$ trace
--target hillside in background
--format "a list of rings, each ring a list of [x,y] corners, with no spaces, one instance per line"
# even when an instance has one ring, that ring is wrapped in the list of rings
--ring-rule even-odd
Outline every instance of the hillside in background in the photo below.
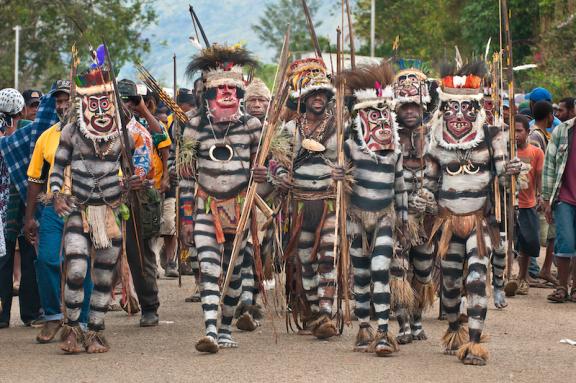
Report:
[[[203,26],[210,42],[234,44],[239,42],[246,43],[247,48],[253,52],[263,63],[270,63],[274,55],[274,51],[263,46],[250,26],[258,23],[258,19],[262,16],[264,9],[262,0],[197,0],[193,1],[171,0],[156,0],[155,6],[158,17],[158,23],[146,30],[145,37],[150,39],[151,51],[143,56],[143,63],[164,86],[172,87],[172,57],[175,52],[177,56],[178,81],[179,87],[190,86],[191,82],[184,75],[185,68],[190,58],[197,50],[188,39],[194,32],[187,6],[191,3]],[[322,24],[317,33],[330,38],[335,41],[335,32],[339,19],[337,15],[331,15],[331,5],[334,1],[326,1],[318,13],[322,18]],[[130,63],[122,68],[119,78],[130,78],[135,79],[136,75],[134,68]]]

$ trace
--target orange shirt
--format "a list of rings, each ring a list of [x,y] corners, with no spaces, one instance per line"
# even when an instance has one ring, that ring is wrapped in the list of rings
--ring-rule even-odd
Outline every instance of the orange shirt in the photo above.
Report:
[[[531,168],[527,174],[528,180],[528,188],[520,190],[519,193],[518,204],[519,208],[531,208],[536,206],[536,177],[541,178],[544,160],[544,152],[539,148],[528,143],[525,148],[521,149],[518,147],[517,156],[522,162],[530,164]]]

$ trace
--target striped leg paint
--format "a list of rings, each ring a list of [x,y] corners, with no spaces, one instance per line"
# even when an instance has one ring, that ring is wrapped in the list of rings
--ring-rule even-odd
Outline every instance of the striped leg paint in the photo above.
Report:
[[[255,305],[255,295],[256,289],[254,267],[254,251],[252,243],[247,243],[244,254],[243,261],[241,269],[242,291],[241,293],[240,302],[245,305]]]
[[[241,274],[243,259],[246,255],[247,250],[247,237],[249,232],[248,229],[245,233],[243,241],[239,247],[244,251],[240,251],[234,265],[229,264],[234,239],[234,235],[226,235],[226,241],[224,247],[224,273],[229,267],[233,267],[233,272],[227,292],[223,300],[222,311],[222,315],[220,327],[218,334],[218,343],[221,348],[234,348],[239,346],[232,338],[231,333],[231,326],[234,315],[235,307],[237,306],[242,290],[242,281]]]
[[[425,244],[411,248],[410,257],[413,272],[412,285],[416,294],[417,303],[412,313],[410,326],[413,340],[425,340],[427,338],[422,326],[422,313],[425,308],[433,303],[434,294],[433,290],[432,275],[434,264],[434,246],[429,246]]]
[[[105,329],[104,318],[108,308],[111,296],[113,277],[115,267],[119,258],[122,244],[122,239],[112,239],[112,246],[104,249],[96,249],[94,253],[94,258],[92,275],[94,286],[90,301],[90,310],[88,326],[90,330],[97,331],[101,331]]]
[[[487,278],[487,273],[489,265],[489,257],[486,256],[482,257],[478,255],[477,242],[477,236],[475,232],[468,238],[466,245],[468,257],[468,264],[466,280],[466,286],[468,306],[467,310],[470,341],[479,344],[487,311],[487,294],[486,290]],[[490,238],[486,234],[484,240],[485,241],[487,253],[490,254]]]
[[[397,254],[392,260],[390,269],[391,295],[391,302],[392,310],[394,310],[399,327],[399,331],[396,339],[399,344],[406,344],[412,342],[412,336],[410,324],[410,313],[412,306],[406,303],[414,299],[412,289],[408,281],[407,273],[409,266],[409,261],[405,255],[401,254]],[[408,294],[412,294],[411,298]]]
[[[475,231],[469,237],[466,244],[468,259],[468,268],[466,278],[466,286],[468,306],[467,308],[469,332],[469,342],[465,343],[458,351],[457,356],[464,364],[477,365],[485,365],[489,355],[483,344],[480,343],[487,311],[487,305],[488,299],[486,291],[487,281],[487,273],[490,261],[488,256],[479,256],[477,246],[477,235]],[[490,254],[490,250],[491,245],[489,236],[485,234],[484,239],[487,253]]]
[[[465,240],[453,235],[446,256],[441,260],[442,276],[442,307],[448,321],[449,327],[442,340],[445,353],[452,354],[456,352],[458,348],[468,341],[468,337],[459,320],[459,314],[461,299],[461,293],[463,285],[463,272],[465,260],[466,242]]]
[[[90,241],[89,235],[83,231],[82,219],[80,213],[74,211],[68,218],[65,231],[64,240],[64,252],[66,264],[66,282],[64,290],[64,299],[66,310],[67,324],[71,326],[77,326],[84,297],[83,283],[87,273],[89,257]]]
[[[373,301],[378,324],[378,331],[382,333],[387,333],[389,320],[391,293],[389,281],[390,281],[390,270],[393,254],[392,218],[383,218],[380,222],[375,234],[374,243],[374,247],[371,256],[371,263],[370,265],[373,284]]]
[[[320,244],[317,255],[318,289],[319,306],[320,312],[330,315],[332,315],[333,305],[336,288],[336,270],[334,266],[334,258],[335,224],[336,218],[335,213],[328,213],[325,220],[321,233]]]
[[[351,242],[350,253],[354,276],[353,290],[355,299],[355,313],[360,323],[369,323],[370,319],[371,282],[370,263],[370,259],[368,255],[363,252],[362,241],[362,230],[359,223],[349,222],[348,227],[349,234],[352,238]]]
[[[504,274],[506,263],[506,250],[504,238],[504,233],[501,233],[500,242],[494,246],[492,253],[491,266],[492,264],[492,283],[494,290],[493,295],[494,303],[497,308],[503,308],[507,306],[504,290]]]
[[[304,291],[309,304],[313,313],[319,312],[318,285],[319,281],[317,272],[318,268],[317,262],[312,259],[312,252],[315,240],[315,233],[313,232],[302,229],[298,243],[298,256],[301,263],[302,271],[302,282]]]

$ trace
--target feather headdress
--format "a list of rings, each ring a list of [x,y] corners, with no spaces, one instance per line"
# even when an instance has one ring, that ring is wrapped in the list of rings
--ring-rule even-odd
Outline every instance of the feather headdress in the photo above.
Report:
[[[421,104],[425,105],[431,102],[431,99],[428,87],[428,80],[425,71],[424,63],[420,60],[414,59],[399,59],[397,62],[398,70],[395,76],[393,86],[395,99],[398,104],[411,103]]]
[[[186,69],[186,75],[192,78],[197,72],[201,72],[204,79],[206,88],[214,88],[226,84],[235,86],[241,89],[245,89],[243,73],[243,66],[257,67],[258,63],[249,51],[239,45],[229,46],[216,44],[204,49],[197,55],[192,58]]]
[[[455,64],[444,64],[440,66],[441,84],[441,89],[438,90],[441,102],[450,99],[475,100],[479,100],[483,98],[482,81],[486,73],[485,63],[481,61],[477,61],[463,66],[458,70]]]
[[[361,109],[373,105],[385,102],[394,110],[393,90],[391,86],[394,76],[393,68],[387,63],[383,62],[378,64],[359,66],[353,69],[345,71],[338,77],[337,82],[344,81],[348,93],[354,96],[354,105],[353,110]]]
[[[295,103],[297,99],[299,99],[316,90],[323,90],[328,91],[331,95],[334,95],[335,91],[327,75],[327,70],[324,61],[320,58],[307,58],[294,61],[290,66],[289,73],[291,91],[290,96]]]

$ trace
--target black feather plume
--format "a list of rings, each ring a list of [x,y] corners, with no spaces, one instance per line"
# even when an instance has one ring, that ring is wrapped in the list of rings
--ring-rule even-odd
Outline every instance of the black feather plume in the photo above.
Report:
[[[190,79],[198,72],[203,72],[210,69],[215,69],[221,67],[225,67],[235,65],[257,67],[258,63],[249,51],[242,47],[235,46],[231,47],[214,44],[210,47],[203,49],[198,55],[194,56],[187,66],[186,70],[186,74]]]

